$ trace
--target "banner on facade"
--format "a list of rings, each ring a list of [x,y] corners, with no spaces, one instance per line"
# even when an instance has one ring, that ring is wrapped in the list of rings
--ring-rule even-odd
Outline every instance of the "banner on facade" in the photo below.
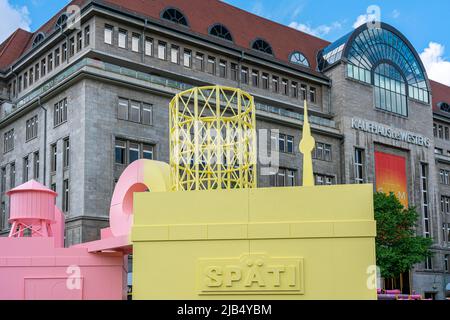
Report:
[[[406,160],[404,157],[380,152],[375,152],[375,164],[376,186],[377,191],[387,193],[393,192],[404,206],[408,208],[408,194],[407,187],[406,164]]]

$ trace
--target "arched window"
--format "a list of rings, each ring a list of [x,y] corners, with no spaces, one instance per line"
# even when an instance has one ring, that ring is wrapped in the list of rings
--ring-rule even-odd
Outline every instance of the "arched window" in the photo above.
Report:
[[[32,45],[32,47],[35,47],[36,46],[45,39],[45,37],[43,33],[41,32],[37,34],[34,39]]]
[[[234,41],[230,32],[224,25],[220,24],[216,24],[211,27],[209,31],[209,34],[214,36],[230,41]]]
[[[252,49],[268,54],[273,55],[273,51],[272,48],[269,43],[264,40],[260,39],[258,39],[254,41],[252,45]]]
[[[58,19],[55,25],[55,29],[59,29],[65,26],[67,22],[68,18],[68,15],[65,13],[63,13]]]
[[[440,110],[446,112],[450,112],[450,107],[449,103],[443,102],[439,102],[437,105]]]
[[[308,67],[310,66],[308,61],[306,57],[301,53],[299,52],[293,52],[290,56],[290,57],[289,61],[294,64],[302,65]]]
[[[407,105],[406,82],[403,76],[397,68],[388,63],[380,63],[373,71],[375,98],[375,107],[379,109],[406,116],[408,115]]]
[[[178,9],[172,8],[167,8],[169,9],[164,10],[161,16],[163,19],[179,24],[186,26],[188,26],[188,23],[186,18]]]

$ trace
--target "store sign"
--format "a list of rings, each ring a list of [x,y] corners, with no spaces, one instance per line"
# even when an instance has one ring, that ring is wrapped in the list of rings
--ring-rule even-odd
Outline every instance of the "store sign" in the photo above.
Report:
[[[421,135],[395,128],[386,126],[375,122],[353,118],[352,119],[352,129],[353,129],[373,134],[399,141],[426,147],[428,149],[431,145],[431,140],[428,138]]]
[[[200,259],[198,266],[198,275],[200,294],[218,294],[231,293],[252,294],[256,293],[265,294],[284,294],[288,293],[303,294],[303,259],[291,257],[287,258],[282,257],[278,258],[272,258],[265,255],[244,255],[240,258],[232,259]]]

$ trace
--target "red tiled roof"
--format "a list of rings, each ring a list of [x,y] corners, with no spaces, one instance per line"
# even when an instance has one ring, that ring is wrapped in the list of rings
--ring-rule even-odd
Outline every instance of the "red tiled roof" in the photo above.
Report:
[[[18,29],[0,45],[0,69],[5,69],[9,66],[22,55],[25,50],[26,46],[31,38],[33,34],[22,29]]]
[[[450,104],[450,87],[432,80],[430,80],[431,87],[432,93],[432,99],[433,111],[437,112],[441,111],[440,110],[437,105],[440,102],[445,102],[449,104]]]

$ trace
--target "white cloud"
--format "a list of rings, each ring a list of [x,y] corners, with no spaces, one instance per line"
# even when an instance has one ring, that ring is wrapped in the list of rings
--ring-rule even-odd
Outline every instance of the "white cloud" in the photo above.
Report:
[[[400,12],[396,9],[395,8],[392,12],[392,16],[395,20],[396,19],[400,16]]]
[[[355,29],[362,25],[367,23],[370,22],[376,21],[376,16],[373,14],[362,14],[364,15],[359,15],[356,20],[353,24],[353,28]]]
[[[30,27],[31,21],[29,12],[27,7],[25,6],[20,7],[11,5],[8,0],[0,0],[0,10],[2,17],[0,27],[0,42],[2,42],[9,36],[18,28],[21,28],[25,30],[30,31]]]
[[[424,49],[420,56],[425,67],[427,71],[429,78],[436,81],[450,86],[450,62],[444,57],[445,49],[443,45],[434,42],[430,42],[428,47]]]
[[[320,25],[316,27],[312,27],[308,24],[304,24],[295,22],[290,22],[289,27],[293,28],[298,30],[318,37],[322,37],[329,34],[329,33],[334,30],[339,29],[343,26],[340,22],[335,22],[329,25]]]

